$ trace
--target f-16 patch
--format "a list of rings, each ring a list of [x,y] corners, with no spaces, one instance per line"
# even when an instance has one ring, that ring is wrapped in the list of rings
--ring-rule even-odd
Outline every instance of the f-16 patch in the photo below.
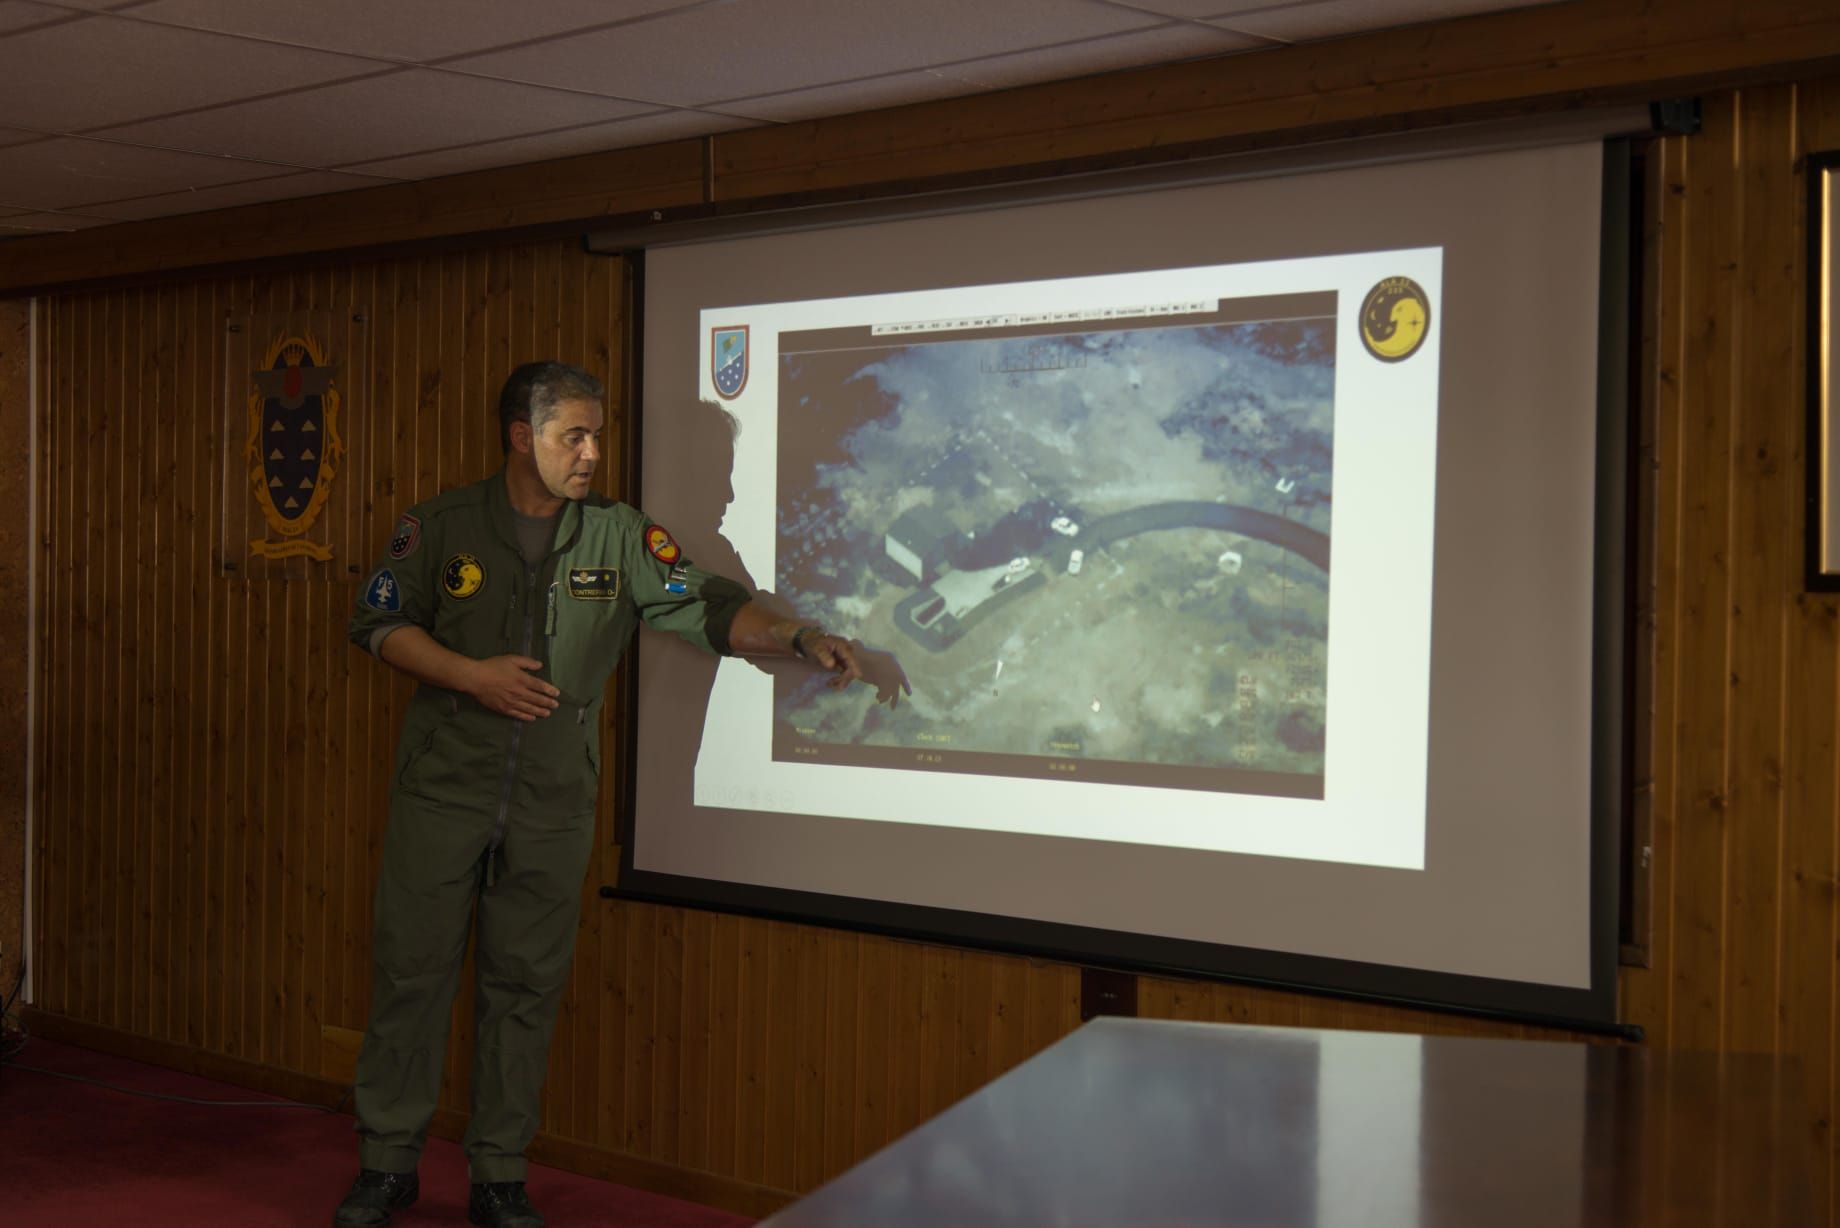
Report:
[[[419,544],[421,524],[418,518],[411,514],[404,514],[400,519],[389,547],[389,554],[393,559],[401,560],[412,554]]]
[[[646,549],[656,560],[668,566],[675,565],[681,557],[681,551],[668,531],[657,525],[651,525],[646,531],[644,539]]]
[[[571,568],[568,572],[568,592],[571,597],[584,600],[611,601],[618,599],[620,591],[620,571],[614,568]]]
[[[395,613],[401,611],[401,600],[400,587],[391,569],[385,568],[378,571],[367,586],[364,598],[365,604],[378,611],[388,613]]]

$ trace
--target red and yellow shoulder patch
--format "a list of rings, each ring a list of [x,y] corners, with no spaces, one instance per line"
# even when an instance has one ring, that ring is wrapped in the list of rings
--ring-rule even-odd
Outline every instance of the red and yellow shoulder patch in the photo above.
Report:
[[[668,566],[676,564],[681,557],[681,551],[671,535],[662,526],[652,525],[647,528],[644,540],[647,551],[658,561]]]

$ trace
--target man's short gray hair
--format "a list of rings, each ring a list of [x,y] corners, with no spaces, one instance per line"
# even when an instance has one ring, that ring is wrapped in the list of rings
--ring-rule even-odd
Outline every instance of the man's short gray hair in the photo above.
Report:
[[[601,381],[581,367],[554,361],[542,361],[525,364],[515,369],[507,379],[499,399],[502,447],[507,454],[511,451],[511,424],[519,421],[528,422],[538,434],[562,403],[572,401],[587,401],[598,406],[604,404],[605,390]]]

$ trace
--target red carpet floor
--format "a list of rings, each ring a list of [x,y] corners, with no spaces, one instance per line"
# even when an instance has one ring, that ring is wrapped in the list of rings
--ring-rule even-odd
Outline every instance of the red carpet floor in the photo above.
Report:
[[[102,1080],[136,1090],[200,1099],[246,1101],[271,1099],[243,1089],[48,1041],[33,1040],[0,1073],[0,1224],[26,1226],[132,1225],[136,1228],[219,1225],[241,1228],[326,1224],[357,1169],[352,1117],[309,1109],[209,1107],[156,1100],[20,1069],[18,1063]],[[747,1218],[533,1164],[527,1185],[533,1201],[554,1228],[744,1228]],[[420,1167],[421,1198],[393,1222],[400,1228],[466,1224],[466,1161],[456,1143],[430,1139]]]

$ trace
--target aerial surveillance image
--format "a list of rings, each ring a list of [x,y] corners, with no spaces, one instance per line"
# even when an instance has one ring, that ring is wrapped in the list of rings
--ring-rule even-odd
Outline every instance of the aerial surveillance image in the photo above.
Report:
[[[785,674],[775,683],[775,759],[1321,798],[1325,764],[1337,295],[1310,293],[1110,311],[780,333],[778,355],[776,592],[833,629],[897,654],[913,694],[894,709],[853,703],[809,675]]]

